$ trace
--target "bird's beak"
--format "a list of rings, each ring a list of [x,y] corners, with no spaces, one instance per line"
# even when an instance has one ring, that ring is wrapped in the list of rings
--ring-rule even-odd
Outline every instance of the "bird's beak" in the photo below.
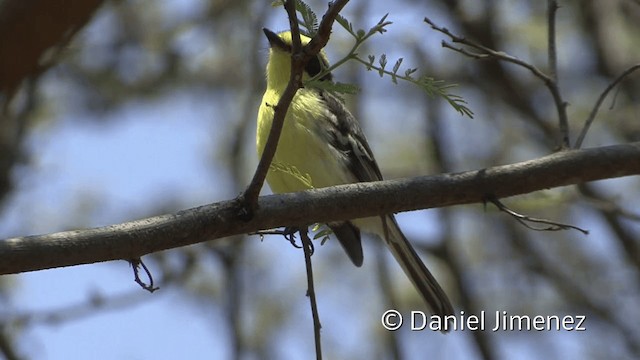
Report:
[[[266,28],[263,28],[263,31],[268,40],[271,47],[274,48],[278,48],[284,50],[288,50],[290,47],[282,40],[278,34]]]
[[[272,46],[274,43],[275,42],[281,42],[278,35],[272,31],[266,28],[263,28],[263,31],[269,42]]]

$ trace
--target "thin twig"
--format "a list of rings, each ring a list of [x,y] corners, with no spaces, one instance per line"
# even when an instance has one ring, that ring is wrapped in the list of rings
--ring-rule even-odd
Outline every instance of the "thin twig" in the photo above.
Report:
[[[143,289],[148,291],[152,293],[160,288],[158,287],[154,287],[154,282],[153,277],[150,271],[144,263],[141,258],[136,258],[138,259],[133,259],[129,260],[134,272],[134,281],[140,285]],[[142,267],[145,272],[147,277],[149,281],[149,284],[147,284],[140,278],[139,273],[139,268]]]
[[[556,35],[556,13],[559,7],[556,0],[548,0],[548,11],[547,15],[548,23],[548,64],[550,75],[552,81],[548,86],[554,99],[558,113],[559,127],[561,135],[561,142],[562,148],[566,149],[570,148],[570,143],[568,119],[566,108],[567,103],[562,98],[559,89],[559,80],[557,74],[557,58]]]
[[[459,43],[479,51],[481,53],[471,52],[463,48],[456,47],[445,41],[442,42],[442,46],[472,58],[477,59],[496,59],[520,66],[528,70],[536,77],[543,81],[544,85],[547,87],[553,98],[558,111],[562,131],[562,123],[568,123],[566,111],[566,103],[562,98],[560,91],[557,85],[556,79],[546,74],[534,65],[501,51],[497,51],[464,37],[458,36],[452,33],[446,28],[439,26],[425,16],[424,21],[431,26],[431,28],[449,37],[453,43]],[[568,131],[562,133],[563,139],[563,147],[568,147]]]
[[[311,258],[313,251],[313,244],[307,233],[307,228],[298,230],[303,244],[303,248],[305,259],[308,286],[307,295],[310,300],[314,329],[314,336],[316,355],[316,359],[322,359],[321,342],[320,334],[321,326],[315,294]]]
[[[310,303],[314,328],[314,337],[316,356],[317,359],[322,359],[321,342],[320,332],[321,326],[317,305],[315,293],[311,257],[315,253],[314,245],[308,235],[306,227],[288,227],[283,230],[273,230],[256,232],[261,236],[266,234],[283,235],[294,247],[303,249],[305,260],[308,287],[307,294],[310,300]],[[300,246],[295,243],[295,235],[296,231],[300,234],[302,245]]]
[[[520,214],[510,209],[496,198],[490,196],[485,200],[495,205],[499,210],[504,212],[511,216],[524,226],[529,229],[537,231],[558,231],[572,229],[582,232],[583,234],[588,235],[589,231],[573,225],[561,223],[545,219],[535,218],[525,215]],[[532,226],[528,223],[542,224],[548,226],[541,228]]]
[[[303,245],[298,245],[295,241],[295,233],[297,230],[297,228],[286,228],[283,230],[266,230],[249,233],[249,235],[258,235],[262,238],[265,235],[278,235],[282,236],[294,247],[299,249],[303,247]]]
[[[579,149],[583,142],[589,129],[595,118],[603,101],[611,90],[626,77],[632,73],[640,68],[640,64],[636,64],[627,69],[621,74],[613,81],[609,84],[599,97],[584,125],[580,133],[574,146],[575,149]]]
[[[556,34],[556,27],[555,16],[558,9],[557,1],[553,0],[548,0],[548,11],[547,15],[548,27],[548,65],[551,78],[557,82],[557,61]]]
[[[426,16],[423,20],[435,30],[447,36],[455,43],[459,43],[480,51],[484,54],[470,53],[463,52],[460,48],[454,47],[445,41],[442,42],[442,46],[461,53],[467,56],[478,59],[488,59],[493,58],[518,65],[527,69],[540,79],[545,83],[552,82],[552,80],[549,76],[533,65],[513,56],[501,51],[497,51],[487,47],[472,40],[451,33],[448,29],[437,25]]]

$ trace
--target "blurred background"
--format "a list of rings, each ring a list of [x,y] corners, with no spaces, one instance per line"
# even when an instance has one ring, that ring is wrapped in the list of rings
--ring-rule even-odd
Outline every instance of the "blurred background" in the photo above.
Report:
[[[58,5],[58,12],[40,13],[43,1],[24,1],[25,27],[46,36],[56,24],[72,23],[55,46],[35,57],[38,67],[24,82],[9,78],[30,60],[5,49],[26,47],[18,32],[2,34],[5,53],[0,53],[1,80],[0,239],[112,224],[233,198],[246,187],[255,166],[255,117],[264,85],[264,69],[269,47],[260,29],[285,30],[288,26],[285,11],[264,1],[186,0],[95,0]],[[576,231],[536,232],[525,228],[491,206],[471,205],[398,214],[400,225],[459,309],[469,314],[504,312],[516,315],[585,315],[587,331],[411,332],[407,327],[391,333],[380,327],[380,315],[393,304],[399,311],[423,310],[422,301],[394,261],[375,241],[365,241],[365,265],[355,269],[334,240],[317,246],[314,261],[324,355],[331,359],[445,358],[454,359],[535,359],[539,358],[640,359],[640,186],[635,176],[543,191],[504,200],[505,204],[522,213],[568,223],[590,230],[588,237]],[[134,283],[132,272],[125,260],[0,277],[0,359],[297,359],[314,357],[313,334],[302,252],[280,237],[245,236],[200,244],[144,257],[160,289],[151,295]],[[464,97],[476,117],[462,117],[441,99],[431,98],[415,86],[391,81],[352,63],[333,74],[338,80],[356,84],[363,90],[346,103],[360,121],[387,179],[477,169],[541,157],[558,149],[557,113],[548,90],[528,71],[510,64],[473,60],[440,46],[445,38],[422,21],[425,16],[454,32],[548,70],[546,1],[405,1],[351,1],[342,12],[357,28],[369,29],[387,12],[393,24],[358,51],[362,56],[387,54],[390,64],[402,56],[407,67],[459,86],[452,91]],[[557,17],[558,71],[561,90],[567,103],[573,141],[604,88],[626,69],[640,61],[640,3],[636,0],[561,1]],[[640,140],[640,74],[628,77],[605,101],[583,147],[594,147]],[[326,51],[334,61],[348,52],[353,40],[337,24]],[[0,1],[0,29],[17,18],[8,17],[18,1]],[[65,18],[81,3],[90,8],[78,19]],[[326,1],[309,1],[319,16],[326,10]]]

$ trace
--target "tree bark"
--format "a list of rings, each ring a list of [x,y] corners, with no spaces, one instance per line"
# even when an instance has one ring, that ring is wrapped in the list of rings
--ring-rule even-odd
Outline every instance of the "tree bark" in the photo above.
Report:
[[[490,197],[502,198],[557,187],[599,180],[640,174],[640,142],[629,144],[560,152],[533,160],[480,170],[368,183],[360,183],[286,194],[259,197],[258,208],[249,221],[239,216],[241,207],[238,201],[224,201],[182,211],[104,227],[0,240],[0,275],[121,259],[134,259],[150,253],[220,238],[288,225],[310,224],[372,216],[389,213],[482,202]]]

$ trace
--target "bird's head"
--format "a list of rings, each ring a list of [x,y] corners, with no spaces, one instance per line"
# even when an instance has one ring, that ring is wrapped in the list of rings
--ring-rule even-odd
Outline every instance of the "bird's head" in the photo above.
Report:
[[[265,28],[263,30],[269,42],[270,46],[269,59],[266,71],[267,77],[268,87],[283,90],[286,86],[290,77],[292,45],[292,35],[290,31],[286,31],[279,33],[273,32]],[[303,81],[311,78],[319,73],[324,69],[329,67],[328,60],[323,50],[318,55],[308,61],[305,67],[303,77]],[[304,35],[300,35],[301,44],[304,46],[312,39]],[[333,76],[329,72],[320,79],[322,81],[331,81]]]

